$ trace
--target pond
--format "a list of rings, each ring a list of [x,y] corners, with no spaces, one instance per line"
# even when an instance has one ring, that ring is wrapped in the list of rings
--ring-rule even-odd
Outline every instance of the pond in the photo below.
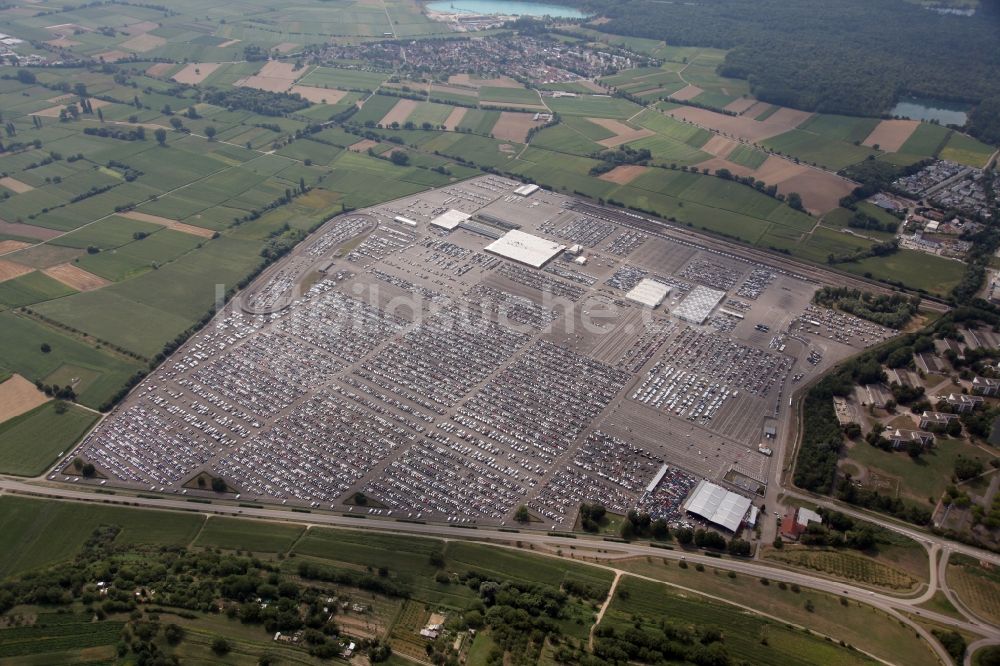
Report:
[[[911,119],[928,121],[936,120],[943,125],[956,125],[961,126],[965,124],[967,119],[967,106],[960,104],[927,98],[907,97],[900,100],[897,104],[889,113],[894,116],[900,116]]]
[[[426,3],[426,8],[431,11],[443,13],[464,13],[488,15],[521,16],[549,16],[555,18],[586,18],[586,14],[574,8],[562,5],[527,2],[520,2],[516,0],[445,0]]]

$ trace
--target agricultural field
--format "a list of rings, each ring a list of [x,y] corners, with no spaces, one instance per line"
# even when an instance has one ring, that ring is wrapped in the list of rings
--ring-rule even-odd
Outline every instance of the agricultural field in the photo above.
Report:
[[[732,576],[710,567],[700,572],[693,568],[680,568],[675,562],[653,558],[634,558],[620,563],[620,568],[633,573],[727,600],[774,616],[793,618],[795,622],[814,631],[843,639],[848,643],[891,662],[900,661],[909,664],[932,666],[938,662],[928,645],[892,617],[856,602],[852,602],[845,606],[837,596],[805,589],[783,588],[772,581],[769,585],[763,585],[758,577],[736,574]],[[813,605],[813,612],[802,611],[807,600]]]
[[[157,513],[157,521],[150,521],[148,513],[139,510],[95,505],[56,502],[8,496],[0,497],[0,526],[16,548],[6,548],[0,551],[0,575],[4,578],[39,569],[72,559],[99,525],[117,524],[122,530],[117,539],[118,543],[185,546],[191,542],[204,520],[203,516],[181,513]]]
[[[306,530],[301,526],[276,523],[254,522],[224,517],[211,517],[205,523],[192,545],[205,548],[220,548],[226,550],[245,550],[261,553],[286,553]]]
[[[0,423],[0,473],[4,473],[22,476],[37,476],[44,472],[65,452],[69,450],[96,421],[98,417],[96,413],[73,404],[64,404],[61,408],[56,402],[49,402],[30,411]]]
[[[1000,623],[1000,578],[994,569],[983,567],[978,561],[963,555],[954,555],[950,558],[947,572],[948,584],[964,603],[978,616],[991,623]]]
[[[912,590],[916,588],[918,580],[905,571],[885,564],[877,559],[844,549],[821,549],[786,547],[780,550],[768,551],[767,558],[784,565],[815,571],[836,578],[878,588],[888,589],[898,593]]]
[[[724,631],[724,644],[727,650],[755,663],[810,664],[834,664],[838,665],[875,663],[864,656],[818,637],[790,628],[785,625],[746,614],[734,607],[721,603],[700,599],[661,584],[626,576],[620,582],[614,598],[605,615],[601,625],[623,629],[632,625],[634,617],[639,616],[639,626],[651,628],[662,620],[682,618],[684,622],[717,627]]]

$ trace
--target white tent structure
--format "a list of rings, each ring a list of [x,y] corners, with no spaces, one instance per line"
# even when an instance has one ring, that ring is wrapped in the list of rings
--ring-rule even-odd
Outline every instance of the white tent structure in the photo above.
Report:
[[[751,500],[706,480],[701,480],[683,505],[684,510],[735,533],[739,528],[751,506]]]

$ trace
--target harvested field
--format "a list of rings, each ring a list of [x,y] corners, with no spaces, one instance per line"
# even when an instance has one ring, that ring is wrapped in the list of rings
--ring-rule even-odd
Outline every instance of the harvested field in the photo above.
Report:
[[[382,118],[381,123],[384,126],[389,126],[394,122],[399,124],[403,124],[417,106],[418,102],[414,100],[404,99],[400,99],[386,115]]]
[[[467,74],[457,74],[449,77],[448,82],[453,84],[477,87],[496,87],[523,88],[523,85],[515,80],[508,77],[503,77],[492,79],[480,79],[472,77]]]
[[[96,55],[95,58],[102,62],[109,63],[130,58],[132,54],[121,50],[111,50]]]
[[[78,291],[91,291],[108,285],[111,282],[71,264],[67,263],[58,265],[42,270],[46,275]]]
[[[130,50],[142,53],[155,49],[166,44],[166,40],[159,36],[148,34],[140,34],[122,43],[121,46]]]
[[[598,177],[599,179],[620,185],[624,185],[629,183],[647,171],[648,167],[637,165],[620,165]]]
[[[282,54],[290,52],[297,48],[300,48],[301,45],[297,43],[287,42],[282,42],[272,48]]]
[[[176,231],[207,238],[211,238],[214,234],[212,230],[187,224],[167,218],[135,211],[128,211],[120,214],[121,217],[125,217],[133,220],[155,224],[158,224]]]
[[[31,246],[30,244],[21,241],[5,240],[0,242],[0,256]]]
[[[781,107],[764,122],[781,125],[790,129],[797,128],[814,115],[814,113],[785,107]]]
[[[57,48],[70,48],[74,46],[77,46],[81,43],[65,37],[60,37],[58,38],[46,41],[44,43]]]
[[[765,121],[757,121],[747,115],[739,116],[731,116],[704,109],[689,107],[681,107],[668,111],[668,115],[674,118],[689,122],[733,136],[757,142],[782,134],[794,128],[804,120],[801,116],[794,116],[788,113],[779,118],[780,110]],[[801,114],[805,112],[789,110],[796,114]]]
[[[355,152],[362,153],[367,152],[369,148],[372,148],[379,145],[379,142],[369,139],[365,139],[355,143],[348,147],[348,150]]]
[[[175,81],[179,83],[195,85],[200,83],[222,65],[218,63],[192,63],[187,65],[182,69],[171,77]]]
[[[741,98],[736,100],[735,100],[724,107],[725,111],[730,111],[738,114],[742,114],[747,111],[756,106],[759,102],[752,98]]]
[[[779,193],[786,194],[793,192],[799,193],[807,210],[815,214],[823,214],[838,207],[841,199],[851,193],[857,185],[828,172],[803,167],[803,171],[777,184]]]
[[[615,136],[598,141],[599,144],[608,148],[612,148],[633,141],[656,134],[653,131],[645,128],[633,128],[617,120],[602,118],[586,118],[590,122],[600,126],[615,134]]]
[[[153,77],[158,77],[163,76],[176,66],[172,63],[157,63],[146,69],[146,74]]]
[[[34,189],[32,186],[9,176],[0,178],[0,185],[16,193],[22,193],[30,191]]]
[[[303,76],[309,71],[306,67],[295,71],[294,64],[277,61],[269,61],[254,75],[237,81],[234,85],[273,92],[285,92],[293,85],[296,80]]]
[[[867,146],[878,146],[882,150],[888,152],[898,152],[903,145],[910,137],[920,124],[918,120],[882,120],[862,143]]]
[[[335,104],[341,100],[348,92],[338,90],[300,85],[295,85],[289,91],[289,93],[297,93],[305,99],[314,103],[323,103],[331,105]]]
[[[692,99],[703,93],[704,90],[696,86],[690,84],[680,90],[670,95],[670,98],[682,101],[687,101]]]
[[[468,109],[461,107],[456,107],[449,115],[443,124],[446,130],[453,130],[460,124]]]
[[[533,119],[534,115],[529,113],[501,112],[500,117],[493,128],[492,133],[496,139],[524,143],[527,139],[528,131],[533,127],[543,124],[542,121],[536,121]]]
[[[740,114],[751,118],[755,118],[763,114],[771,109],[772,105],[768,103],[758,101]]]
[[[25,274],[32,272],[32,268],[4,259],[0,258],[0,282],[7,281]]]
[[[754,176],[756,178],[760,179],[759,173],[749,167],[731,162],[726,159],[719,157],[712,158],[694,165],[700,170],[707,168],[714,172],[720,169],[727,169],[733,174],[740,177]]]
[[[60,236],[63,232],[21,223],[11,223],[0,220],[0,233],[2,233],[30,238],[35,238],[41,240],[46,240]]]
[[[0,423],[4,422],[29,411],[50,400],[43,392],[38,390],[33,383],[18,374],[14,374],[8,379],[0,384]]]
[[[231,39],[218,45],[217,48],[226,48],[234,45],[243,41],[239,39]]]
[[[61,104],[30,114],[37,116],[51,118],[58,118],[60,113],[66,106],[65,104]],[[110,102],[90,97],[89,101],[94,110],[108,106]]]
[[[599,93],[604,93],[607,91],[595,82],[591,80],[587,79],[582,79],[574,82],[594,92]]]
[[[158,28],[160,24],[150,21],[141,21],[128,25],[120,30],[130,36],[142,35],[141,34],[147,33]]]
[[[727,158],[740,143],[717,134],[713,134],[712,138],[701,147],[702,150],[720,158]]]

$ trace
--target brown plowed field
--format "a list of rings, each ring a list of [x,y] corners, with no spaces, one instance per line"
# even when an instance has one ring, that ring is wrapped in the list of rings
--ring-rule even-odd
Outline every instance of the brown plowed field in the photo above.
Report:
[[[179,83],[193,85],[201,83],[217,69],[222,65],[216,63],[190,63],[171,77],[175,81]]]
[[[32,268],[4,259],[0,258],[0,282],[7,281],[25,274],[32,272]]]
[[[418,102],[414,100],[404,99],[400,99],[386,114],[381,121],[382,126],[389,126],[394,122],[398,123],[401,125],[406,121],[416,107]]]
[[[598,141],[599,144],[607,148],[611,148],[655,134],[653,131],[643,128],[634,128],[617,120],[601,118],[587,118],[587,120],[604,128],[611,132],[615,133],[615,136]]]
[[[637,165],[620,165],[598,177],[599,179],[621,185],[627,184],[647,171],[648,167]]]
[[[43,392],[38,390],[34,384],[20,375],[14,374],[0,385],[0,423],[4,422],[29,411],[50,400]]]
[[[58,265],[42,270],[47,275],[78,291],[88,291],[98,289],[111,283],[107,280],[71,264],[67,263]]]
[[[300,85],[295,85],[289,91],[289,93],[297,93],[307,100],[314,103],[325,103],[331,105],[335,104],[341,100],[347,93],[339,90]]]
[[[888,152],[898,152],[903,145],[910,137],[919,125],[919,121],[911,120],[882,120],[875,128],[862,144],[869,146],[878,145],[881,150]]]
[[[526,141],[528,132],[531,128],[542,124],[542,121],[535,121],[533,113],[520,113],[503,111],[491,132],[496,139],[523,143]]]
[[[670,95],[670,98],[682,101],[690,100],[704,92],[701,88],[690,84]]]

